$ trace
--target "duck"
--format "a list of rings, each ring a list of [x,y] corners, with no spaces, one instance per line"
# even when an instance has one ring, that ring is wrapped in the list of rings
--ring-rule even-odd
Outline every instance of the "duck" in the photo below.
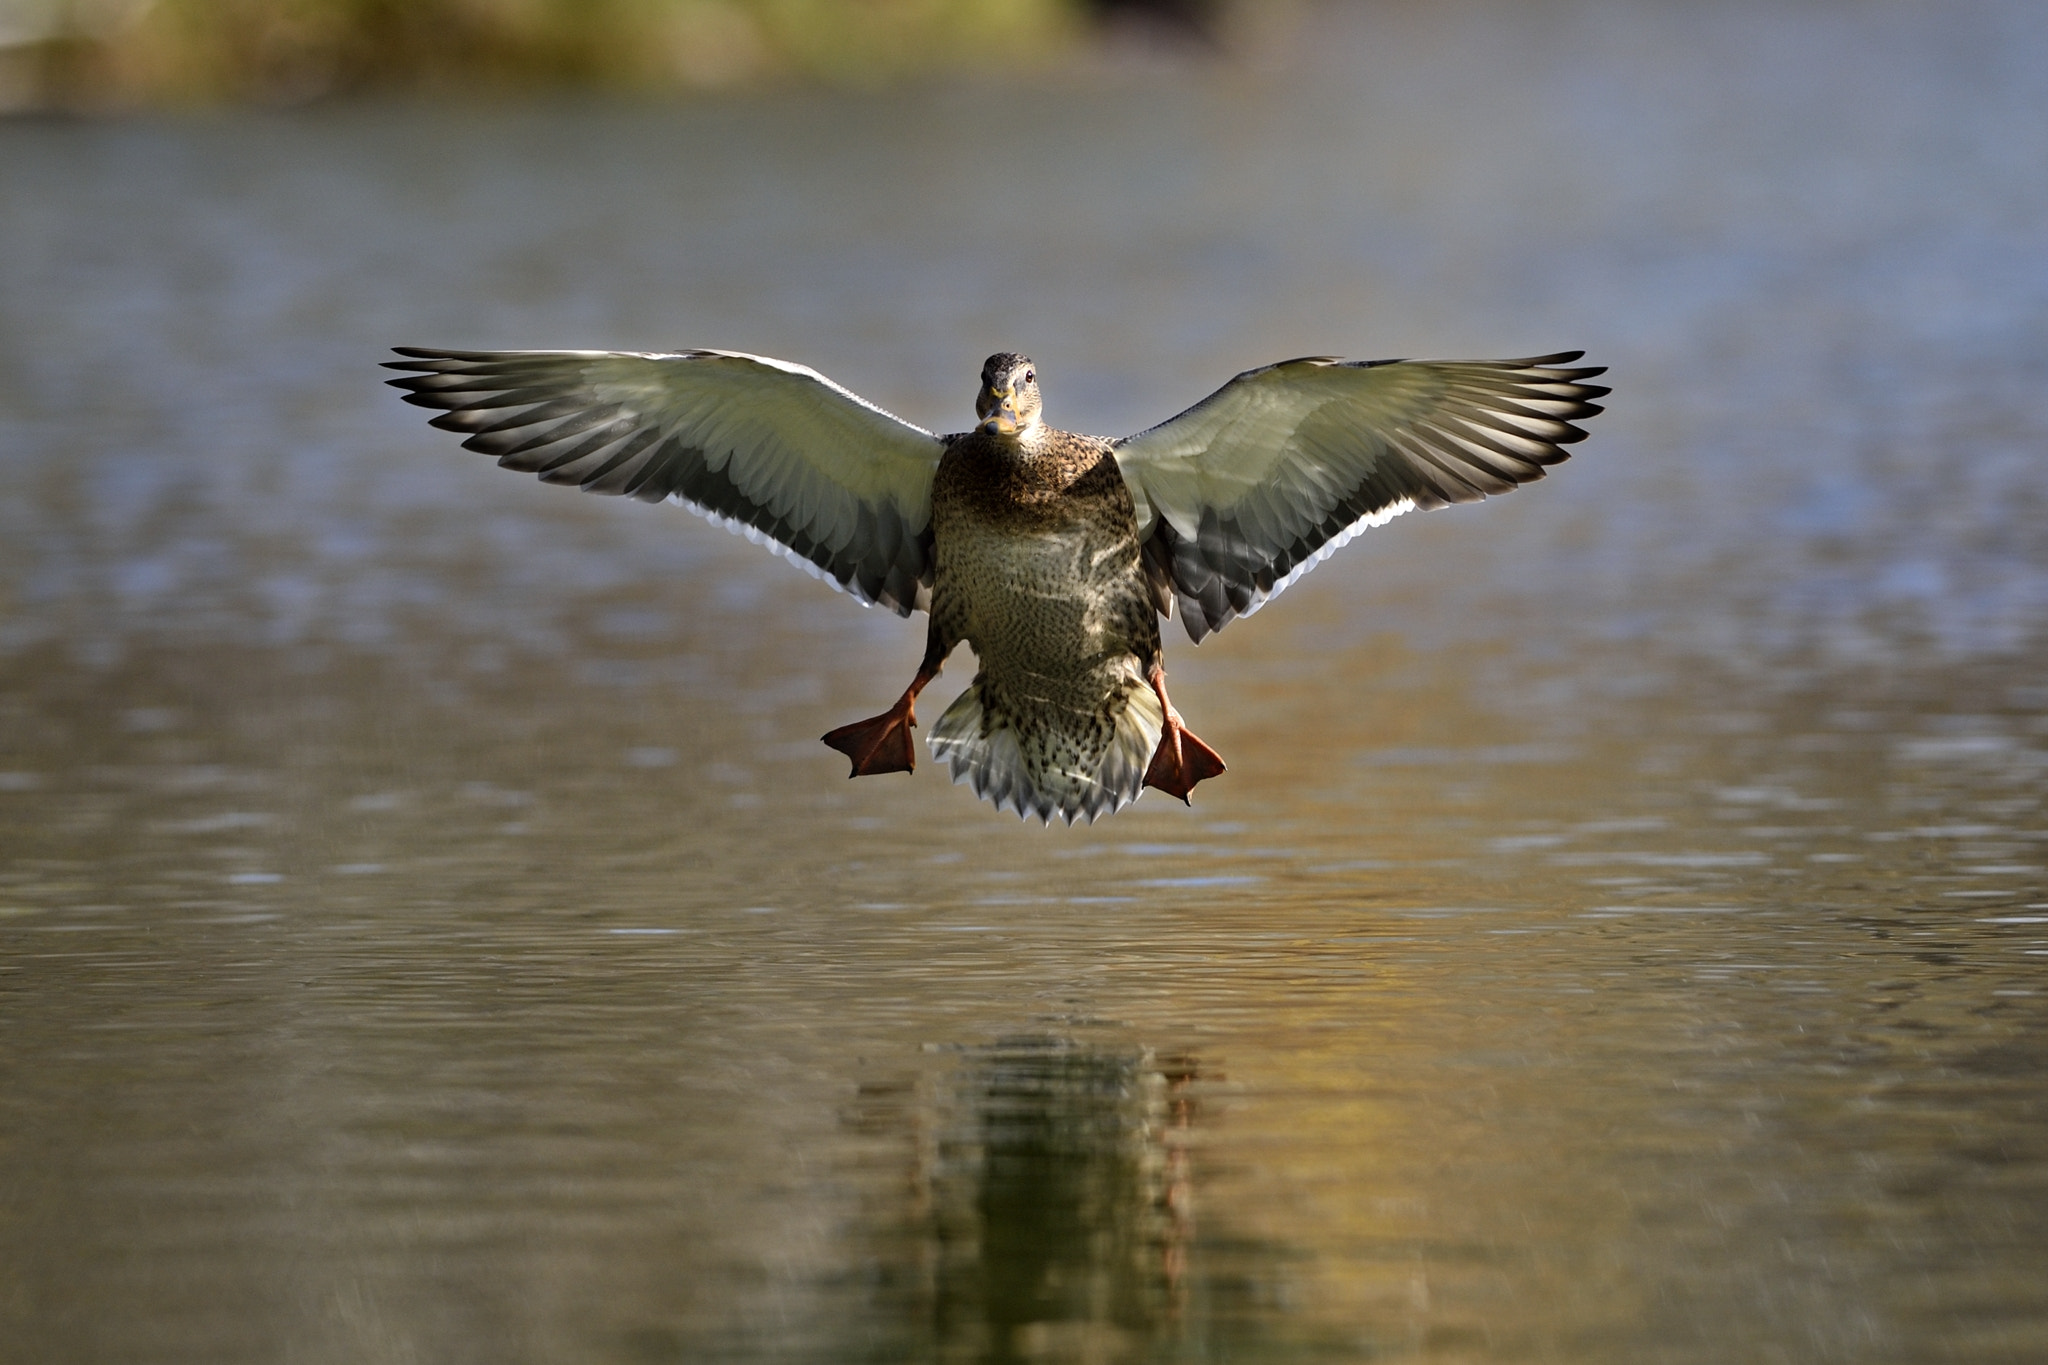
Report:
[[[1608,392],[1577,350],[1509,360],[1356,360],[1314,355],[1247,370],[1175,417],[1119,440],[1064,431],[1047,424],[1036,362],[1022,353],[997,352],[982,366],[972,429],[942,436],[905,421],[802,364],[734,351],[483,351],[396,347],[394,386],[470,449],[547,483],[684,507],[785,557],[866,605],[928,616],[925,653],[909,685],[886,711],[828,731],[822,742],[849,758],[852,778],[915,770],[916,701],[961,642],[975,654],[977,674],[930,728],[928,749],[980,798],[1027,819],[1092,822],[1157,789],[1189,805],[1194,787],[1225,772],[1224,760],[1189,729],[1167,694],[1161,623],[1177,614],[1194,644],[1259,609],[1352,539],[1401,515],[1505,494],[1563,461]]]

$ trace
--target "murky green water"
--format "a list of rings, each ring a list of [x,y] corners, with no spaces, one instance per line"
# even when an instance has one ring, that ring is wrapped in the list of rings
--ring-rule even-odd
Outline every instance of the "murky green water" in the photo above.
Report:
[[[1395,6],[1312,19],[1299,68],[691,106],[361,110],[0,128],[0,1341],[35,1361],[2033,1361],[2048,1353],[2048,493],[2048,252],[2048,24],[2034,5]],[[1039,358],[1053,419],[1090,431],[1134,431],[1251,365],[1299,353],[1493,355],[1582,346],[1613,367],[1614,406],[1556,477],[1505,500],[1393,523],[1200,650],[1168,643],[1176,702],[1233,766],[1188,811],[1156,798],[1089,830],[1022,827],[924,771],[854,784],[814,736],[892,699],[918,659],[922,628],[869,612],[683,513],[565,495],[467,457],[376,383],[389,345],[728,346],[800,359],[928,426],[962,421],[982,356],[1012,346]]]

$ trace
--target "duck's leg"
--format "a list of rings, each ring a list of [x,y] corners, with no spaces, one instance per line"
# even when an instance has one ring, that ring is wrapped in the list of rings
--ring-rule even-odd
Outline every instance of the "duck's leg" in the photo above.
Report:
[[[915,750],[911,731],[915,726],[914,698],[940,673],[945,655],[950,651],[935,627],[929,634],[926,656],[912,682],[894,706],[880,715],[836,728],[821,737],[824,743],[848,756],[853,764],[849,777],[915,770]]]
[[[1147,770],[1145,785],[1157,788],[1189,804],[1189,794],[1199,782],[1225,772],[1225,764],[1217,753],[1187,729],[1166,693],[1163,665],[1155,660],[1146,677],[1160,700],[1165,716],[1165,726],[1158,746]]]

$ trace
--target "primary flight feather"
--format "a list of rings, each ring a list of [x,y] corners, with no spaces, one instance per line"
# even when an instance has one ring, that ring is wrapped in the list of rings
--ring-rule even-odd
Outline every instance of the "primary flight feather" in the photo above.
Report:
[[[925,657],[912,683],[889,711],[825,735],[861,775],[913,769],[914,700],[960,641],[974,649],[980,671],[932,728],[930,748],[981,796],[1028,817],[1092,820],[1155,786],[1185,801],[1196,784],[1223,771],[1222,759],[1187,729],[1166,695],[1159,618],[1176,610],[1195,642],[1261,606],[1362,530],[1403,514],[1509,491],[1563,459],[1608,388],[1586,382],[1604,367],[1575,367],[1580,351],[1506,361],[1349,361],[1313,356],[1247,371],[1177,417],[1121,441],[1064,432],[1045,425],[1034,362],[1003,352],[985,363],[973,430],[942,437],[906,423],[802,365],[734,352],[484,352],[397,348],[406,401],[440,411],[431,421],[506,467],[596,492],[679,503],[777,551],[867,603],[930,614]]]

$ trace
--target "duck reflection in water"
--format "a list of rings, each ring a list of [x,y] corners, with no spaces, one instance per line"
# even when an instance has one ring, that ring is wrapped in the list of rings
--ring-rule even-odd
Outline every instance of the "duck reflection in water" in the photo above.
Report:
[[[920,1136],[907,1245],[898,1243],[891,1295],[902,1294],[890,1316],[900,1323],[928,1323],[910,1352],[915,1358],[988,1361],[1144,1359],[1177,1334],[1187,1313],[1189,1249],[1193,1236],[1190,1159],[1184,1142],[1197,1116],[1195,1060],[1136,1049],[1093,1048],[1052,1036],[1029,1036],[974,1049],[932,1097],[931,1130]],[[893,1128],[901,1118],[871,1109],[865,1117]]]

